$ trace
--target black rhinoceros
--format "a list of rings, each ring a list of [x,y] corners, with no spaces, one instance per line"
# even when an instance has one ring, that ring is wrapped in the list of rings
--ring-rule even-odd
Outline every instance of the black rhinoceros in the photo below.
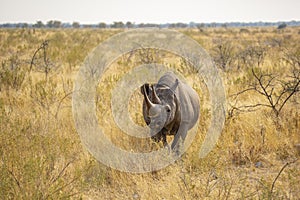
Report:
[[[168,146],[166,138],[167,135],[174,135],[174,139],[171,146],[173,150],[177,145],[179,138],[181,137],[184,143],[187,133],[196,123],[198,119],[200,107],[199,102],[198,94],[188,85],[179,80],[173,72],[167,72],[159,79],[157,83],[152,85],[145,83],[141,88],[141,92],[144,96],[143,107],[143,114],[145,122],[150,128],[150,132],[153,140],[157,142],[163,141],[164,146]]]

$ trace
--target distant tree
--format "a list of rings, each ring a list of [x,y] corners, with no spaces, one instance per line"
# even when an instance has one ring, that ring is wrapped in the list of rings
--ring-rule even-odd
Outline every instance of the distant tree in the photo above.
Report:
[[[114,22],[111,27],[114,28],[124,28],[124,23],[122,22]]]
[[[33,25],[33,27],[38,28],[43,28],[45,26],[42,21],[37,21],[36,24]]]
[[[92,28],[94,26],[91,24],[83,24],[83,26],[82,24],[83,28]]]
[[[197,24],[196,26],[199,31],[199,32],[203,32],[205,27],[205,24],[203,23],[199,23],[201,24]]]
[[[158,24],[146,23],[148,24],[141,23],[137,25],[139,26],[137,27],[141,28],[152,27],[150,28],[156,27],[160,27],[160,25]]]
[[[101,21],[98,25],[98,28],[106,28],[107,27],[106,23],[102,22]]]
[[[287,24],[285,23],[281,23],[283,24],[279,24],[277,28],[278,29],[283,29],[287,27]]]
[[[177,23],[172,23],[168,26],[171,28],[186,28],[188,25],[184,23],[179,22]]]
[[[62,23],[61,26],[61,28],[71,28],[72,26],[72,24],[68,23]]]
[[[27,23],[23,23],[21,27],[24,28],[28,28],[29,26],[29,24]]]
[[[169,23],[169,28],[176,28],[176,24],[175,23],[171,23],[170,25]]]
[[[53,20],[49,20],[51,21],[48,21],[46,26],[49,28],[53,28],[53,22],[54,24]]]
[[[143,23],[139,23],[141,24],[136,25],[140,28],[144,27],[145,24]]]
[[[210,22],[210,27],[217,27],[217,23],[216,22],[212,22],[211,24]]]
[[[80,23],[78,22],[73,22],[72,25],[73,28],[80,28]]]
[[[55,20],[53,23],[54,28],[60,28],[62,24],[60,21]]]
[[[134,26],[134,24],[133,23],[128,21],[126,24],[126,27],[129,28],[133,28]]]
[[[29,24],[27,23],[18,23],[14,26],[17,28],[28,28],[29,26]]]
[[[53,20],[51,20],[47,22],[47,26],[48,28],[52,28],[53,26]]]
[[[47,27],[50,28],[60,28],[61,26],[61,22],[56,20],[52,21],[54,20],[51,20],[47,22]]]
[[[226,23],[222,23],[221,27],[226,28],[228,27],[228,24]]]

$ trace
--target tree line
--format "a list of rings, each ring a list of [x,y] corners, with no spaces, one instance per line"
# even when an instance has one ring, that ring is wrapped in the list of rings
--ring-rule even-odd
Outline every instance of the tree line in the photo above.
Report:
[[[170,28],[194,28],[217,27],[253,27],[274,26],[279,28],[284,28],[287,26],[300,26],[300,21],[278,22],[240,22],[218,23],[214,22],[208,23],[194,23],[196,22],[184,23],[179,22],[177,23],[166,23],[162,24],[150,23],[136,23],[128,21],[129,22],[116,21],[118,22],[109,23],[101,22],[97,24],[82,24],[79,22],[75,22],[71,23],[67,22],[62,22],[58,20],[51,20],[45,23],[41,21],[37,21],[36,23],[6,23],[0,24],[0,28],[143,28],[147,27]]]

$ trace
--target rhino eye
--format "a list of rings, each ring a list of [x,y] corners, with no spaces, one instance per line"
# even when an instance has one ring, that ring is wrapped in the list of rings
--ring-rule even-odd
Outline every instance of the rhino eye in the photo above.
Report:
[[[169,113],[171,110],[170,106],[166,106],[166,111]]]

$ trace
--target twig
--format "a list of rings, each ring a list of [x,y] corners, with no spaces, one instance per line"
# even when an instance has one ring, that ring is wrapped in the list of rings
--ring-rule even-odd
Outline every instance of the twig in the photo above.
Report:
[[[9,173],[13,178],[17,185],[20,190],[21,192],[22,190],[21,185],[19,181],[14,174],[13,171],[12,171],[7,168],[7,170]]]
[[[65,94],[65,96],[61,98],[57,107],[56,112],[54,116],[56,119],[57,117],[61,107],[62,103],[64,100],[65,99],[72,94],[73,94],[73,91],[70,92]]]
[[[65,171],[69,166],[71,164],[76,160],[74,159],[73,159],[69,161],[62,169],[58,175],[50,180],[50,186],[55,183],[58,179],[62,177]]]
[[[290,162],[287,162],[281,169],[275,178],[272,184],[270,191],[270,200],[272,198],[273,188],[274,190],[275,184],[276,182],[283,171],[287,166],[294,163],[298,161],[298,159],[295,160]]]
[[[46,40],[45,40],[38,49],[37,48],[33,55],[31,60],[30,65],[29,72],[31,72],[32,68],[33,67],[35,58],[37,54],[40,50],[44,49],[44,60],[46,64],[45,55],[45,49],[48,45],[48,42],[50,41]]]

